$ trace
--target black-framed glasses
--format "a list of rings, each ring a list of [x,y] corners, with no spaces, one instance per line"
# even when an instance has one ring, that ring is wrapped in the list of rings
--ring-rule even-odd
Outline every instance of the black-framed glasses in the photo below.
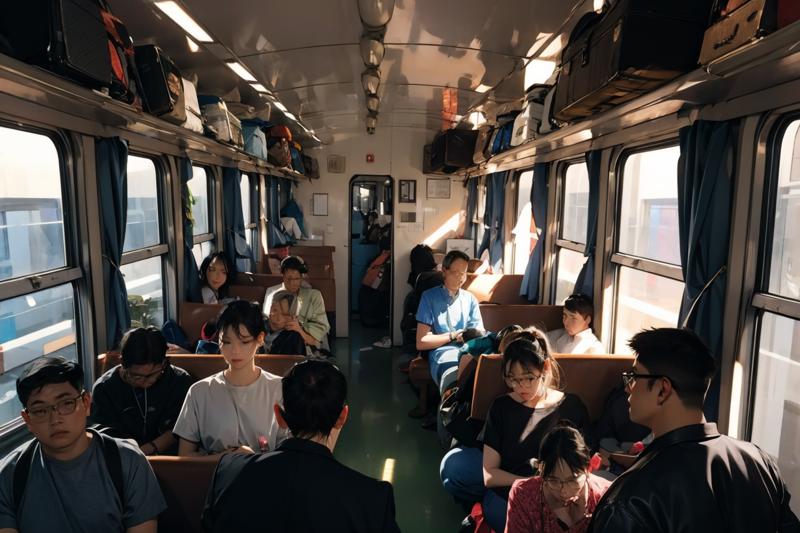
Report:
[[[639,373],[631,371],[622,372],[622,377],[625,388],[631,388],[635,383],[637,379],[648,379],[669,378],[668,376],[661,374],[649,374]]]
[[[154,378],[158,377],[164,373],[166,369],[166,362],[162,363],[162,364],[160,369],[154,371],[147,374],[141,374],[133,373],[126,369],[124,369],[125,374],[128,380],[134,382],[143,382],[152,380]]]
[[[85,391],[81,391],[80,394],[73,398],[69,398],[61,400],[53,405],[41,405],[31,408],[26,408],[25,410],[33,422],[42,422],[48,419],[52,411],[56,412],[61,415],[68,415],[73,413],[76,409],[78,401],[84,396]]]
[[[508,375],[505,376],[505,379],[508,385],[513,388],[517,386],[526,387],[530,387],[534,385],[541,380],[545,375],[541,374],[537,376],[531,376],[515,377]]]

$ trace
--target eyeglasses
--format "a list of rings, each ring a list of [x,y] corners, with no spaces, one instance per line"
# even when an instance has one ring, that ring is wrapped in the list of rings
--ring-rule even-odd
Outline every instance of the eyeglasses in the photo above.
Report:
[[[569,491],[577,491],[582,487],[585,481],[586,477],[583,473],[579,477],[568,480],[563,480],[552,477],[548,477],[544,478],[544,481],[551,490],[558,491],[565,489]]]
[[[26,408],[25,410],[33,422],[41,422],[45,421],[49,418],[51,411],[56,412],[61,415],[68,415],[73,413],[76,409],[78,400],[84,396],[85,391],[81,391],[79,395],[75,397],[62,400],[53,405],[47,405],[37,406],[31,409]]]
[[[622,372],[622,377],[625,388],[631,388],[639,378],[644,379],[648,379],[669,378],[668,376],[659,374],[648,374],[638,373],[631,371]]]
[[[531,387],[543,378],[543,374],[532,377],[522,377],[518,378],[508,375],[505,376],[505,379],[508,385],[513,388],[517,386],[526,387]]]
[[[124,371],[126,376],[129,381],[138,382],[143,382],[148,381],[163,374],[165,371],[166,367],[163,362],[161,368],[157,370],[147,374],[139,374],[133,373],[125,369]]]

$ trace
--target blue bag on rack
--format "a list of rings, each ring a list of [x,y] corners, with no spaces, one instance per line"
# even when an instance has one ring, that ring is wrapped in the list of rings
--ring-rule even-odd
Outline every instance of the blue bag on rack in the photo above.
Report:
[[[301,174],[305,174],[305,169],[300,151],[297,149],[293,143],[290,143],[289,146],[292,162],[292,168],[297,172]]]
[[[271,123],[258,119],[243,119],[242,124],[244,143],[244,151],[256,157],[266,160],[268,154],[266,134],[264,132],[264,128],[270,127]]]

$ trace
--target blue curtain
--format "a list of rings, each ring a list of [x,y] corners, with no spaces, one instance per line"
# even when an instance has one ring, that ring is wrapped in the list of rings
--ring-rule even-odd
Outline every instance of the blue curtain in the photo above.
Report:
[[[601,150],[586,152],[586,159],[589,181],[589,195],[587,225],[587,239],[583,256],[587,258],[577,278],[573,293],[581,293],[593,299],[595,254],[597,234],[601,165]]]
[[[726,268],[729,252],[729,233],[733,188],[734,164],[737,139],[737,126],[735,122],[720,122],[698,121],[680,131],[680,155],[678,173],[678,207],[681,263],[685,284],[678,325],[685,325],[696,332],[708,345],[715,358],[719,361],[722,339],[722,318],[725,304]],[[708,420],[717,420],[719,401],[719,372],[707,396],[705,407]]]
[[[184,294],[184,300],[192,302],[202,302],[199,284],[199,274],[198,267],[192,252],[193,246],[193,224],[192,207],[190,203],[190,194],[188,183],[193,177],[192,161],[187,158],[181,158],[178,163],[181,182],[181,192],[184,250],[183,278]]]
[[[241,186],[241,172],[236,168],[225,167],[223,171],[223,193],[224,237],[224,251],[230,261],[236,265],[238,271],[248,271],[253,270],[254,262],[251,250],[246,241],[244,219],[242,209]]]
[[[283,230],[283,227],[280,221],[280,188],[279,186],[281,178],[273,176],[267,176],[266,180],[267,184],[268,224],[267,231],[269,248],[287,246],[290,240]]]
[[[128,148],[127,143],[117,137],[97,139],[95,144],[96,154],[96,175],[98,186],[100,204],[103,259],[103,278],[106,291],[106,349],[112,349],[117,346],[123,332],[129,328],[131,324],[127,298],[127,290],[120,267],[125,235],[127,212],[127,168]]]
[[[474,177],[468,179],[465,183],[465,188],[467,189],[466,212],[466,218],[463,239],[476,239],[477,229],[477,225],[474,221],[475,213],[477,209],[477,198],[479,177]],[[475,248],[473,248],[473,253],[475,252]]]
[[[487,175],[487,183],[486,208],[484,216],[484,222],[485,230],[481,245],[478,251],[478,257],[482,254],[484,250],[489,250],[490,264],[494,273],[502,273],[504,242],[503,232],[504,226],[505,189],[509,172],[501,172]]]
[[[540,286],[540,279],[543,269],[546,244],[547,210],[548,195],[547,190],[547,181],[549,168],[547,163],[539,163],[534,166],[533,173],[533,183],[531,194],[532,215],[535,222],[538,239],[536,244],[530,255],[528,263],[521,285],[520,295],[537,304],[540,300],[539,290]]]

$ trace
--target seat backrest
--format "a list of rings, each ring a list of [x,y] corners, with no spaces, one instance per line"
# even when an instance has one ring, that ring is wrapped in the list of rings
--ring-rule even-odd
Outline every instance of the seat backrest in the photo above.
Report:
[[[419,274],[416,279],[414,291],[418,298],[422,295],[425,291],[443,284],[444,280],[444,274],[440,271],[427,271]]]
[[[166,510],[159,516],[158,527],[159,531],[179,531],[187,533],[204,533],[201,524],[201,517],[207,494],[217,462],[203,457],[152,456],[147,458],[158,481],[167,504]]]
[[[222,304],[203,304],[187,302],[181,302],[179,310],[179,325],[189,340],[191,346],[195,346],[200,337],[200,332],[203,325],[210,320],[215,320],[224,307]]]
[[[230,287],[230,295],[254,300],[263,303],[263,299],[267,288],[282,283],[282,276],[278,275],[262,274],[254,274],[250,273],[237,275],[236,284]],[[330,277],[308,277],[306,279],[312,288],[319,290],[322,295],[324,302],[326,311],[335,312],[336,308],[336,291],[335,280]],[[252,289],[248,287],[259,287],[259,289]]]
[[[485,274],[467,274],[467,279],[462,288],[471,292],[477,299],[479,303],[512,304],[530,304],[529,301],[520,295],[520,289],[523,275]]]
[[[173,354],[168,356],[170,363],[185,370],[196,380],[200,380],[224,370],[227,366],[222,355],[190,354]],[[283,376],[297,363],[305,359],[304,355],[266,355],[260,354],[255,357],[255,364],[270,373],[279,376]],[[98,356],[102,373],[121,363],[121,358],[119,352],[109,352]]]
[[[587,407],[591,420],[595,421],[600,417],[607,397],[617,384],[621,383],[621,373],[632,367],[634,356],[617,354],[595,355],[554,354],[562,370],[562,387],[564,391],[577,395]],[[497,354],[480,356],[476,373],[471,409],[471,419],[484,420],[494,399],[510,391],[504,381],[502,356]]]
[[[509,325],[517,324],[523,327],[535,326],[546,331],[561,328],[563,307],[548,305],[508,305],[480,304],[480,310],[485,330],[496,332]]]
[[[265,288],[259,285],[230,285],[228,291],[230,296],[248,301],[257,302],[261,305],[263,302],[266,290]]]
[[[307,262],[306,265],[308,272],[307,274],[309,278],[332,278],[334,277],[332,264],[324,264],[320,263],[316,264],[312,262]]]

